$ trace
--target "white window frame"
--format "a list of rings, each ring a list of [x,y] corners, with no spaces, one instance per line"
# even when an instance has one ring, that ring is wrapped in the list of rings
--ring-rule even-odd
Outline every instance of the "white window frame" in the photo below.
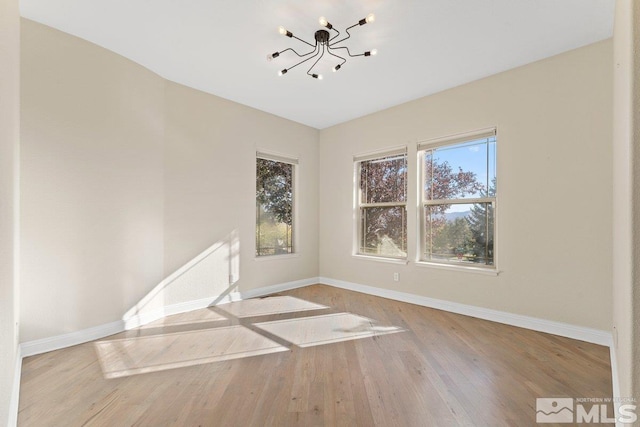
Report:
[[[473,270],[496,274],[498,270],[498,225],[497,192],[491,197],[450,199],[431,200],[425,198],[424,189],[426,181],[424,160],[425,152],[447,146],[452,146],[486,138],[496,138],[495,144],[496,150],[495,156],[496,182],[498,177],[497,166],[497,128],[489,128],[460,134],[452,135],[421,142],[417,144],[418,184],[418,217],[417,221],[418,227],[418,243],[416,263],[421,265],[451,269]],[[432,260],[425,257],[426,252],[426,207],[447,204],[473,204],[475,203],[491,203],[493,210],[493,264],[470,264]],[[489,163],[489,153],[487,149],[487,166]],[[489,186],[489,176],[487,182]]]
[[[363,235],[362,216],[362,209],[377,207],[402,207],[405,211],[405,219],[408,215],[407,214],[408,179],[409,175],[407,169],[405,180],[405,202],[362,203],[362,193],[360,187],[361,166],[362,162],[403,155],[406,158],[407,168],[409,167],[407,146],[400,147],[371,152],[365,154],[354,156],[354,225],[353,248],[353,256],[360,258],[380,261],[406,264],[408,259],[408,249],[405,257],[396,257],[385,255],[379,255],[361,252]],[[408,231],[407,222],[404,223],[405,229],[404,233],[408,238]]]
[[[292,247],[290,253],[269,255],[257,255],[256,238],[254,234],[254,259],[258,261],[299,257],[299,252],[298,219],[297,209],[298,189],[298,172],[299,162],[298,158],[278,153],[261,150],[256,151],[256,164],[259,159],[275,161],[292,165],[292,222],[291,229],[292,237],[291,241]],[[257,186],[257,175],[254,180]],[[254,229],[256,224],[254,222]]]

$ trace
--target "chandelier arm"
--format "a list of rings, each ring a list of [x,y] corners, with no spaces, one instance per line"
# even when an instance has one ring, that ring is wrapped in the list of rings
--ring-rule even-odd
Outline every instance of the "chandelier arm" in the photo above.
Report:
[[[294,38],[310,46],[315,48],[316,46],[300,38],[299,38],[296,36],[292,34],[292,38]]]
[[[327,28],[318,30],[314,33],[315,45],[312,44],[294,35],[283,27],[279,27],[279,33],[295,39],[313,48],[313,50],[305,53],[300,53],[292,48],[287,48],[279,52],[272,53],[267,56],[267,60],[271,60],[288,51],[292,52],[299,58],[303,59],[288,68],[282,69],[278,74],[282,76],[292,69],[307,62],[312,59],[316,59],[307,70],[307,74],[315,79],[322,79],[322,75],[313,71],[317,65],[326,53],[340,60],[340,63],[333,67],[334,72],[339,70],[347,61],[348,57],[352,58],[362,56],[375,56],[377,52],[376,48],[359,54],[352,54],[348,46],[338,45],[346,41],[351,38],[350,30],[357,26],[361,26],[374,21],[375,17],[372,13],[357,23],[346,28],[344,31],[347,34],[341,37],[341,32],[335,28],[323,17],[319,18],[320,25]],[[338,49],[344,49],[348,56],[340,56],[336,53]],[[330,30],[335,31],[335,35],[331,36]]]
[[[316,54],[310,57],[305,59],[298,63],[288,68],[287,70],[291,70],[291,69],[296,67],[301,64],[310,60],[311,59],[312,59],[318,55],[320,51],[318,50],[316,45],[316,50],[314,50],[314,52],[317,50]]]
[[[349,50],[348,47],[344,47],[344,46],[342,47],[336,47],[331,49],[345,49],[350,57],[366,56],[365,55],[364,53],[360,54],[358,54],[352,55]]]
[[[315,52],[315,48],[314,46],[314,50],[304,54],[300,54],[295,50],[292,48],[288,48],[283,50],[278,53],[281,54],[287,51],[291,51],[295,53],[298,57],[304,57],[309,55],[314,52]]]
[[[336,31],[337,34],[330,38],[327,45],[329,45],[330,42],[336,38],[339,37],[340,33],[339,30],[338,30],[334,27],[331,28],[335,31]]]
[[[324,55],[324,45],[320,45],[322,48],[322,52],[318,58],[308,70],[306,74],[312,76],[312,72],[311,74],[310,72]],[[307,59],[311,59],[313,58],[309,58]],[[319,51],[320,53],[320,50]]]
[[[346,28],[345,32],[347,33],[347,36],[335,42],[329,44],[332,46],[342,42],[350,38],[351,37],[351,33],[350,35],[349,30],[357,26],[359,26],[359,24],[355,24],[351,26],[347,28]]]
[[[333,56],[341,59],[342,61],[343,62],[339,65],[342,66],[347,61],[346,58],[344,58],[331,52],[331,48],[328,48],[327,50],[328,54],[329,54]]]

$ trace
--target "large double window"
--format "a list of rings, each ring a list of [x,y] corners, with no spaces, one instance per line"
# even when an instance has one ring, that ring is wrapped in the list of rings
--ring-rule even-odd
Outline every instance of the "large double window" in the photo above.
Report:
[[[420,170],[420,224],[421,245],[419,260],[438,263],[491,267],[495,264],[494,236],[495,229],[496,181],[496,143],[495,130],[487,132],[418,145],[418,151]]]
[[[256,162],[256,257],[289,254],[294,253],[294,189],[296,160],[258,152]]]
[[[406,208],[407,196],[407,158],[406,149],[398,152],[389,152],[379,156],[356,159],[356,178],[359,183],[357,197],[359,217],[358,242],[357,253],[361,255],[369,255],[393,258],[407,258],[407,213]]]
[[[417,163],[408,162],[406,149],[355,158],[356,187],[357,235],[356,254],[386,258],[409,259],[408,252],[415,261],[433,264],[442,264],[495,269],[495,222],[497,183],[496,178],[496,133],[494,129],[428,141],[417,145]],[[407,206],[408,170],[417,164],[416,183],[409,186],[411,194],[417,194],[417,203]],[[416,230],[417,252],[407,248],[407,215],[416,219],[416,226],[409,229],[409,234]]]

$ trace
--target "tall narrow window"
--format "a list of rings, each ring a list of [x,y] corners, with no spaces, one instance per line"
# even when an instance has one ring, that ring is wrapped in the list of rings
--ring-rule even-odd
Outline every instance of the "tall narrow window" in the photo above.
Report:
[[[497,186],[496,173],[496,141],[495,130],[465,136],[447,139],[431,143],[419,144],[419,153],[422,180],[421,211],[421,260],[429,262],[495,268],[495,214]]]
[[[377,256],[391,258],[406,258],[407,254],[406,214],[407,172],[407,155],[405,150],[398,152],[393,152],[371,158],[356,158],[356,163],[358,215],[358,240],[357,253],[363,255]]]
[[[256,164],[256,257],[286,254],[294,253],[294,183],[295,165],[297,161],[267,154],[258,153]]]

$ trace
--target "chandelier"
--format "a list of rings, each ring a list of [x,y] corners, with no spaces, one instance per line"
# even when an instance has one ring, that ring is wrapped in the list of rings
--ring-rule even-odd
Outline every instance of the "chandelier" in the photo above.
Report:
[[[293,38],[313,48],[313,50],[301,54],[292,48],[288,48],[268,55],[266,60],[270,61],[278,57],[289,50],[303,60],[290,67],[285,68],[278,72],[278,75],[282,76],[292,69],[315,58],[316,59],[307,71],[307,75],[311,76],[312,78],[322,80],[322,75],[314,72],[314,68],[323,57],[327,54],[341,61],[332,68],[333,72],[339,71],[348,60],[343,56],[337,54],[339,53],[344,55],[343,50],[350,58],[361,56],[368,57],[377,55],[377,50],[374,49],[357,54],[352,54],[347,46],[338,46],[351,37],[349,30],[355,27],[364,25],[375,21],[375,15],[371,13],[357,23],[345,29],[346,36],[335,41],[340,36],[340,32],[324,17],[319,18],[320,25],[326,28],[316,31],[314,35],[315,40],[315,44],[310,43],[296,36],[282,26],[279,27],[279,33],[288,37]],[[332,37],[331,29],[336,33]]]

